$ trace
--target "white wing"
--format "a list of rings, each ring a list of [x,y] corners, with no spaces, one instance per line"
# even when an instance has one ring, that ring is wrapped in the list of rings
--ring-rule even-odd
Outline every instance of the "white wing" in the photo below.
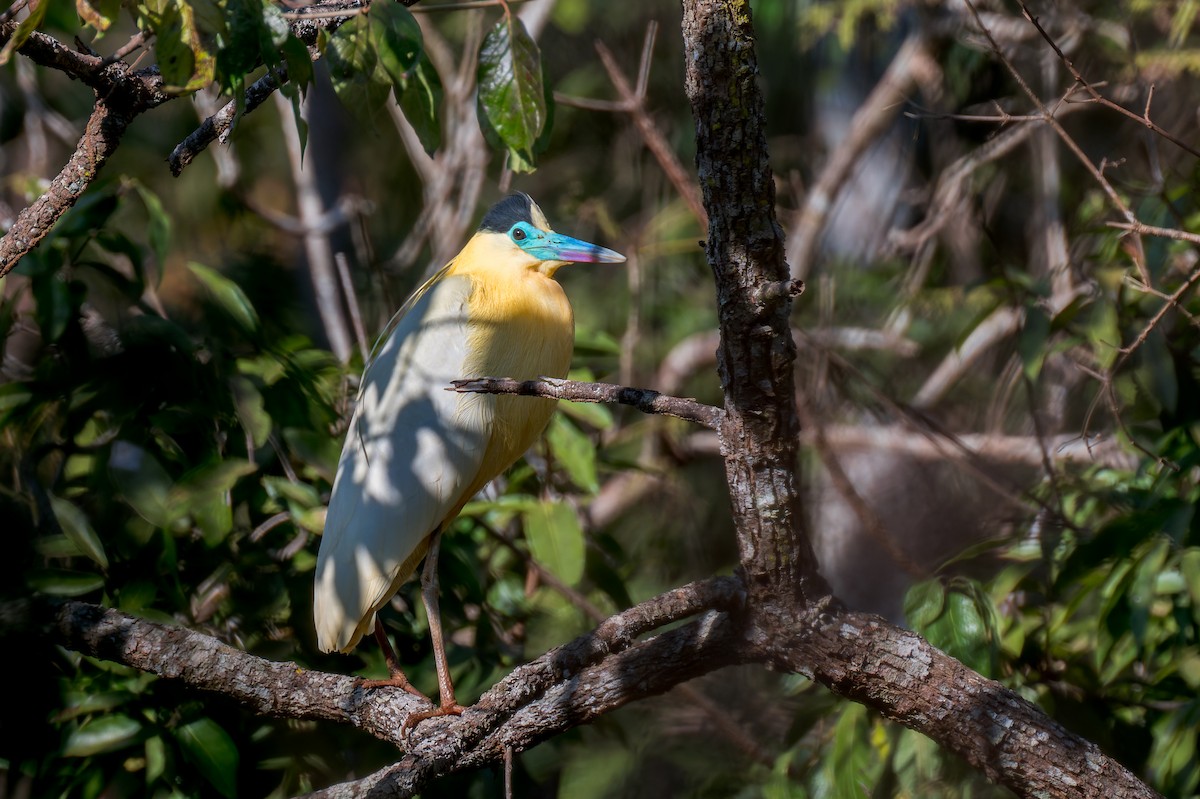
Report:
[[[414,570],[427,549],[427,537],[466,499],[463,494],[476,476],[484,456],[495,398],[447,391],[450,381],[463,377],[468,344],[467,311],[470,280],[457,276],[432,280],[418,291],[364,375],[363,385],[339,463],[317,562],[314,611],[319,647],[324,651],[350,651],[370,627],[375,611],[382,607]]]

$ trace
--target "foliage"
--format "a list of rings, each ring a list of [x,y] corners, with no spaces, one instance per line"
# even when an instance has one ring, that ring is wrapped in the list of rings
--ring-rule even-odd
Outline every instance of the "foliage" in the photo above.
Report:
[[[2,597],[77,597],[209,632],[256,654],[326,670],[382,676],[383,659],[371,644],[344,658],[316,652],[310,618],[312,566],[347,409],[362,363],[341,364],[325,349],[290,267],[300,245],[247,212],[277,202],[276,134],[246,115],[233,140],[254,167],[236,190],[217,190],[202,157],[177,189],[159,175],[162,138],[194,122],[181,115],[126,146],[135,154],[89,192],[6,282],[0,310],[7,359],[29,366],[0,384],[0,511],[11,546],[3,565]],[[1169,797],[1196,796],[1200,677],[1200,547],[1197,508],[1198,303],[1193,292],[1127,356],[1120,348],[1136,341],[1195,264],[1192,246],[1146,237],[1144,262],[1157,293],[1135,287],[1127,240],[1109,226],[1110,202],[1077,167],[1064,169],[1064,224],[1085,290],[1060,308],[1024,244],[1038,164],[1019,154],[974,176],[962,217],[981,217],[976,272],[962,280],[958,251],[940,248],[923,283],[909,291],[906,262],[829,263],[796,317],[803,331],[837,324],[877,328],[908,312],[919,356],[852,352],[853,367],[820,353],[801,364],[802,383],[820,403],[849,418],[886,418],[939,362],[998,309],[1019,311],[1023,323],[1007,350],[967,375],[936,415],[950,427],[1028,431],[1031,406],[1061,390],[1063,431],[1120,438],[1124,461],[1086,468],[1064,465],[1025,481],[1003,538],[974,549],[908,590],[907,623],[972,668],[1002,681],[1117,756]],[[696,455],[684,428],[593,406],[565,406],[529,459],[467,508],[442,550],[443,613],[453,634],[452,669],[463,701],[470,701],[508,669],[592,626],[591,611],[607,613],[679,582],[733,567],[719,464]],[[550,217],[638,239],[641,273],[563,273],[581,319],[574,377],[613,379],[626,359],[637,382],[649,383],[670,346],[712,326],[711,292],[696,243],[703,235],[645,158],[633,159],[624,123],[554,102],[552,93],[603,94],[601,70],[578,56],[602,33],[635,64],[646,17],[676,13],[669,3],[617,16],[601,4],[562,0],[540,49],[513,13],[491,11],[475,40],[457,17],[436,23],[440,36],[477,54],[477,116],[487,139],[515,172],[543,164],[522,186],[557,198]],[[685,700],[646,703],[544,744],[517,759],[517,794],[583,797],[664,795],[684,784],[697,796],[811,797],[1004,795],[926,739],[804,681],[735,671],[700,685],[726,713],[716,722]],[[9,786],[26,785],[36,796],[286,796],[370,770],[394,758],[390,749],[327,726],[268,721],[131,670],[48,648],[34,636],[12,636],[11,685],[21,685],[36,706],[27,714],[5,713],[0,746]],[[378,3],[313,41],[341,103],[374,126],[346,146],[345,181],[386,208],[366,225],[379,250],[391,253],[417,216],[413,171],[387,163],[385,97],[391,92],[428,153],[442,149],[445,87],[414,16],[398,4]],[[233,98],[265,70],[287,70],[292,104],[314,88],[309,49],[279,6],[247,0],[205,4],[175,0],[123,7],[154,39],[155,59],[172,90],[187,95],[212,82]],[[798,146],[808,96],[782,78],[799,68],[794,39],[868,50],[912,20],[898,2],[804,3],[759,2],[764,79],[769,85],[782,204],[820,167],[819,148]],[[1078,63],[1096,76],[1188,78],[1192,5],[1080,3],[1099,20]],[[1117,188],[1146,223],[1195,229],[1194,168],[1173,150],[1157,167],[1126,163]],[[0,56],[12,62],[20,37],[40,28],[114,37],[123,22],[116,3],[43,1]],[[404,664],[422,690],[436,689],[419,592],[408,584],[385,616]],[[946,108],[972,110],[982,91],[1019,97],[978,49],[947,43]],[[664,40],[648,80],[656,117],[686,161],[690,123],[674,77],[679,45]],[[995,126],[927,120],[910,131],[926,171],[995,136]],[[588,517],[609,482],[638,468],[656,486],[613,524],[594,525]],[[1100,139],[1094,117],[1070,130],[1106,156],[1133,152],[1129,128]],[[430,795],[498,795],[498,774],[448,778]],[[379,327],[369,300],[418,280],[407,272],[360,279],[369,326]],[[1160,47],[1112,55],[1110,36],[1123,15]],[[711,734],[731,722],[757,733],[757,750]],[[692,376],[682,392],[716,401],[714,377]],[[13,174],[6,189],[18,194],[41,176]],[[12,148],[22,126],[4,119],[4,147]],[[55,113],[72,114],[70,100],[52,98]],[[1160,88],[1187,98],[1188,83]]]

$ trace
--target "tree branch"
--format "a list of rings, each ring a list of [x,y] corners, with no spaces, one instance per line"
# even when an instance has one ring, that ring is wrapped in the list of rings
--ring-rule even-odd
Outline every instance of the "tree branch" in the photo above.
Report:
[[[1008,787],[1021,797],[1061,797],[1065,799],[1148,799],[1158,796],[1115,760],[1103,754],[1099,748],[1046,716],[1044,712],[997,682],[987,679],[935,648],[913,632],[898,628],[870,615],[842,612],[825,617],[813,613],[799,620],[789,618],[775,631],[772,660],[778,668],[804,673],[844,697],[876,709],[886,717],[926,735],[984,773],[989,779]]]
[[[545,378],[523,381],[507,378],[484,377],[453,381],[451,390],[461,393],[482,393],[545,397],[554,399],[593,403],[607,402],[632,406],[648,414],[669,415],[699,424],[717,431],[725,414],[721,409],[701,403],[693,399],[663,395],[656,391],[612,384]]]
[[[709,225],[705,251],[715,277],[721,337],[717,363],[725,398],[726,417],[720,434],[738,539],[741,564],[748,578],[751,603],[824,595],[828,590],[817,574],[810,542],[800,531],[802,520],[796,468],[799,458],[799,423],[794,404],[793,364],[797,353],[789,327],[791,299],[787,292],[765,299],[761,287],[785,283],[790,277],[784,254],[784,237],[775,215],[775,193],[763,126],[763,100],[756,82],[758,69],[748,0],[684,0],[682,27],[685,50],[685,87],[695,119],[698,174]]]
[[[21,212],[0,241],[0,277],[6,275],[22,258],[45,238],[58,220],[72,207],[90,186],[116,148],[129,125],[136,116],[167,101],[171,97],[162,91],[162,78],[155,69],[133,71],[124,62],[108,63],[98,57],[73,51],[47,34],[34,32],[16,51],[43,66],[61,70],[70,77],[86,84],[96,92],[97,101],[76,149],[64,167],[52,181],[48,190]],[[17,25],[11,21],[0,25],[0,47],[14,34]]]
[[[652,690],[643,679],[622,688],[609,685],[626,665],[606,664],[608,659],[639,645],[638,637],[666,625],[709,611],[735,612],[742,606],[742,585],[737,579],[725,577],[689,584],[664,593],[603,621],[596,629],[517,668],[484,695],[464,716],[423,723],[405,738],[403,719],[428,707],[421,699],[401,690],[363,690],[357,678],[304,669],[293,663],[268,661],[186,628],[166,625],[78,601],[33,607],[34,618],[49,617],[53,636],[66,647],[87,655],[105,659],[227,697],[256,713],[281,718],[331,720],[349,724],[419,756],[445,760],[450,771],[472,766],[458,763],[463,754],[482,747],[491,752],[487,741],[499,735],[509,747],[525,737],[547,738],[583,721],[561,726],[564,714],[591,718],[640,697],[658,693],[691,677],[663,675]],[[738,652],[726,642],[726,656],[714,658],[684,653],[682,639],[657,644],[639,658],[683,658],[689,662],[692,676],[719,668]],[[580,685],[609,686],[606,690],[573,699],[563,686]],[[706,653],[710,632],[698,633],[712,621],[695,626],[693,640]],[[500,732],[514,718],[513,731]],[[546,719],[540,726],[530,719]]]

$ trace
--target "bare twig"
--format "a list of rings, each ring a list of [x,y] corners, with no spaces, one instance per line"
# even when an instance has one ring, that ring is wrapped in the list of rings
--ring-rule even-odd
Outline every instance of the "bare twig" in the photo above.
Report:
[[[1064,144],[1091,175],[1107,196],[1112,204],[1131,226],[1137,222],[1136,217],[1105,176],[1102,169],[1096,166],[1073,138],[1066,131],[1006,55],[981,17],[977,8],[972,0],[966,0],[967,5],[981,31],[987,39],[994,53],[1025,94],[1041,113],[1045,121],[1055,132]],[[1137,252],[1134,260],[1143,280],[1147,284],[1151,283],[1145,265],[1144,251],[1139,239],[1134,238],[1132,243]]]
[[[596,41],[595,48],[608,76],[634,122],[646,145],[703,230],[707,228],[707,217],[694,179],[688,174],[645,107],[645,96],[636,92],[631,86],[612,53],[602,41]],[[649,58],[657,30],[657,23],[651,22],[647,27],[639,73],[638,84],[644,93],[646,81],[645,76],[650,64]]]
[[[204,120],[199,127],[173,148],[168,158],[168,164],[173,175],[178,176],[208,145],[217,140],[226,141],[237,117],[237,102],[229,101],[216,113]],[[248,113],[256,109],[275,92],[288,77],[286,66],[281,64],[273,71],[269,71],[247,88],[244,95],[243,113]]]
[[[370,350],[370,343],[367,338],[350,271],[349,263],[345,253],[339,252],[334,255],[335,264],[343,296],[355,336],[359,348],[360,356],[365,364],[369,358]]]
[[[700,403],[693,399],[668,396],[655,391],[611,384],[583,382],[542,377],[536,380],[519,381],[514,379],[485,377],[453,381],[451,390],[463,393],[488,393],[543,397],[580,402],[605,402],[629,405],[645,413],[668,415],[694,422],[714,430],[719,428],[724,413],[721,409]]]
[[[895,117],[921,73],[938,69],[928,52],[926,41],[919,35],[912,35],[902,45],[881,79],[852,119],[847,137],[831,155],[809,192],[788,239],[787,250],[793,277],[803,279],[811,272],[821,233],[836,199],[862,154],[887,128]]]
[[[1142,124],[1147,128],[1194,156],[1200,159],[1200,151],[1184,142],[1152,121],[1150,117],[1150,109],[1154,91],[1152,86],[1146,101],[1144,111],[1140,115],[1125,108],[1100,94],[1093,85],[1086,80],[1060,48],[1056,41],[1041,25],[1038,17],[1032,14],[1024,0],[1019,3],[1024,17],[1035,27],[1043,39],[1047,42],[1070,73],[1078,85],[1098,103]]]
[[[1174,228],[1164,228],[1145,224],[1139,221],[1127,222],[1110,221],[1105,224],[1111,227],[1128,231],[1138,235],[1146,235],[1173,239],[1188,242],[1192,244],[1200,245],[1200,234],[1190,232]]]

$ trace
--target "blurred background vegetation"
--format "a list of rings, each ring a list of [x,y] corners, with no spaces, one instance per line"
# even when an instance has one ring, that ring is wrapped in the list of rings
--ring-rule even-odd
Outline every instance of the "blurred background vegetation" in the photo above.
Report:
[[[717,403],[714,294],[702,252],[703,224],[666,156],[645,146],[655,134],[690,176],[694,152],[675,2],[539,1],[515,5],[539,46],[551,122],[525,154],[538,169],[513,175],[519,159],[485,143],[475,118],[474,57],[501,9],[416,13],[425,60],[395,82],[397,95],[440,81],[438,158],[424,156],[433,128],[404,98],[405,123],[380,85],[359,85],[319,63],[305,93],[302,168],[292,104],[268,101],[174,178],[166,155],[225,100],[209,86],[140,117],[96,182],[40,246],[2,280],[0,598],[76,597],[205,631],[252,653],[317,669],[382,677],[383,659],[370,643],[349,657],[318,654],[311,625],[312,570],[334,466],[366,349],[405,295],[466,241],[484,208],[511,186],[535,196],[557,229],[630,254],[627,267],[571,267],[559,273],[578,315],[575,376],[645,386]],[[781,221],[793,237],[810,188],[853,131],[853,116],[906,40],[926,54],[891,122],[840,184],[796,309],[810,523],[824,572],[843,599],[911,626],[973,668],[1002,681],[1104,748],[1170,798],[1200,792],[1200,569],[1196,244],[1162,237],[1132,238],[1107,223],[1123,220],[1095,178],[1047,127],[1018,118],[1036,111],[959,2],[755,0],[757,44]],[[459,699],[470,701],[510,669],[644,597],[737,565],[715,440],[675,421],[565,402],[542,445],[467,509],[442,547],[443,608]],[[1006,794],[922,738],[797,677],[733,668],[540,745],[516,759],[520,796],[970,797]],[[0,716],[0,796],[287,796],[378,769],[397,754],[382,743],[334,725],[253,718],[231,704],[10,631],[2,671],[14,696]],[[1083,77],[1121,105],[1152,120],[1195,145],[1198,3],[1079,0],[1032,9]],[[1066,131],[1143,223],[1197,231],[1197,156],[1078,93],[1059,113]],[[0,71],[0,225],[40,194],[74,147],[94,100],[87,87],[14,55]],[[1010,61],[1049,105],[1067,93],[1072,75],[1012,2],[977,4]],[[436,683],[417,585],[409,583],[384,616],[409,676],[428,692]],[[107,33],[79,25],[80,5],[46,0],[45,32],[111,53],[137,30],[114,3]],[[499,796],[502,777],[486,771],[443,779],[428,796]],[[643,98],[639,128],[593,44],[598,39]],[[229,91],[247,77],[226,62],[217,82]],[[956,368],[951,352],[978,342],[978,356]],[[235,11],[233,2],[194,4],[199,15]]]

